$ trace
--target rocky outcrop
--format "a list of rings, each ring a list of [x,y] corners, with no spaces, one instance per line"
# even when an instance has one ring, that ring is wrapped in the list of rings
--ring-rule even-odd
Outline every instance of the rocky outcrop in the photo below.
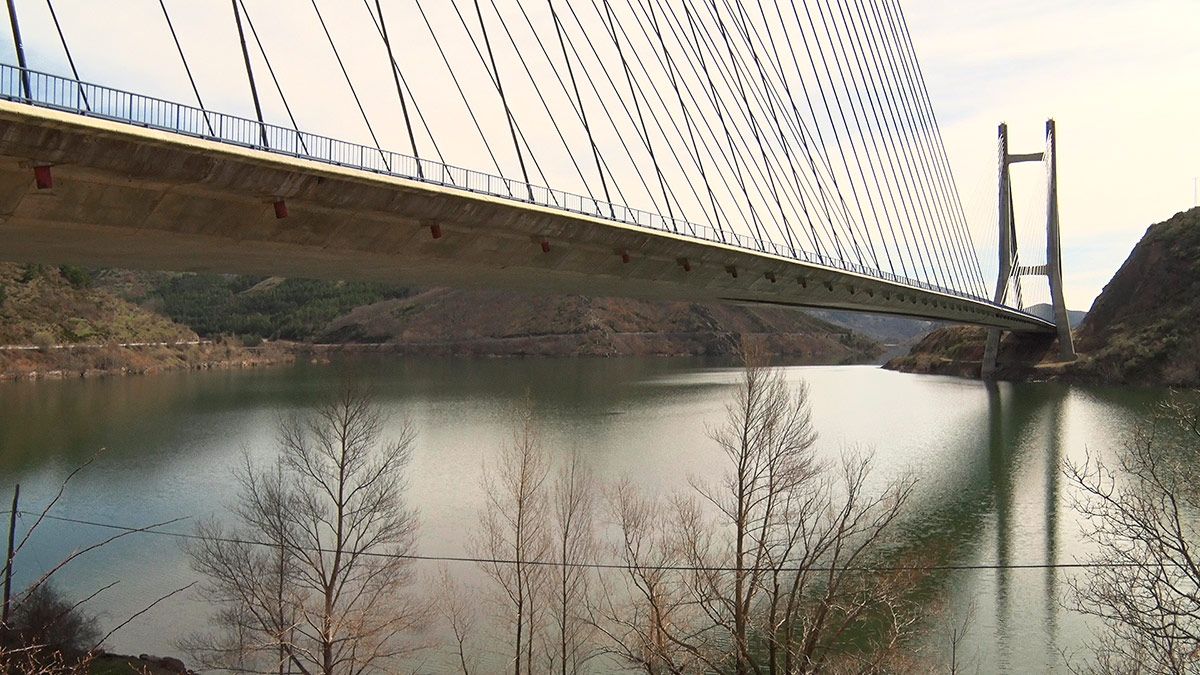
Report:
[[[1200,387],[1200,208],[1194,208],[1150,227],[1094,303],[1078,333],[1076,346],[1087,356],[1073,369],[1078,376],[1107,382],[1152,385]]]

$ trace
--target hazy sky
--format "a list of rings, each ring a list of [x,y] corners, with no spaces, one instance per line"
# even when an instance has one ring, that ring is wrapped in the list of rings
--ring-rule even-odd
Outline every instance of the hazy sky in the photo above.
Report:
[[[1008,122],[1013,152],[1040,151],[1044,118],[1055,117],[1058,131],[1060,200],[1067,302],[1072,308],[1087,309],[1147,227],[1193,205],[1193,179],[1200,175],[1200,5],[1196,0],[992,0],[910,1],[904,4],[970,218],[977,232],[987,217],[995,221],[995,136],[997,122]],[[1039,203],[1029,204],[1024,193],[1013,195],[1025,231],[1033,230],[1045,220]],[[1039,173],[1029,165],[1016,165],[1013,172]]]
[[[995,134],[998,121],[1008,122],[1014,152],[1040,151],[1045,118],[1054,117],[1058,123],[1060,196],[1068,305],[1086,309],[1148,225],[1193,205],[1193,178],[1200,175],[1200,38],[1200,0],[1035,1],[1023,0],[909,0],[904,5],[989,285],[995,281]],[[153,0],[54,0],[83,79],[187,102],[194,100],[158,6]],[[246,0],[302,129],[371,144],[369,137],[307,0]],[[446,66],[411,0],[384,0],[398,56],[418,99],[424,99],[433,126],[450,162],[489,171],[490,160],[480,147],[471,148],[473,125],[444,74]],[[252,117],[229,2],[167,0],[207,107]],[[319,0],[384,148],[407,150],[385,53],[362,2]],[[1038,167],[1014,166],[1023,265],[1041,263],[1044,249],[1044,189]],[[62,73],[66,66],[44,2],[18,0],[32,67]],[[516,91],[514,108],[546,146],[560,145],[541,116],[573,115],[565,102],[541,110],[532,90]],[[490,84],[469,41],[462,35],[447,50],[467,89],[486,94]],[[547,182],[580,193],[574,155],[545,156]],[[424,5],[440,35],[462,27],[448,0],[425,0]],[[286,124],[285,112],[266,81],[263,103],[270,121]],[[612,148],[636,134],[619,120],[598,143]],[[502,139],[507,133],[503,112],[482,117],[485,135]],[[626,202],[650,209],[654,188],[639,193],[636,184]],[[503,174],[514,176],[512,147],[497,147]],[[546,34],[554,28],[529,5],[534,21],[525,29]],[[500,68],[510,73],[522,65],[499,45]],[[596,94],[584,106],[615,109],[618,102]],[[588,148],[585,137],[568,129],[567,146]],[[1046,298],[1029,279],[1026,301]],[[519,5],[498,0],[515,23]],[[2,59],[12,62],[10,42],[0,38]],[[571,0],[587,18],[591,0]],[[534,78],[547,83],[555,74],[544,67]],[[602,30],[596,23],[579,26],[580,34]],[[254,56],[261,79],[266,80],[258,55]],[[648,79],[664,89],[666,81]],[[522,86],[514,76],[508,86]]]

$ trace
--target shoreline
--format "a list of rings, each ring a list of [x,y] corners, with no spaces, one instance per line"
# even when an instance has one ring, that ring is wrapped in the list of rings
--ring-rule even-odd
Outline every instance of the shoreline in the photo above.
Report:
[[[0,382],[84,379],[133,375],[148,375],[181,370],[209,370],[263,367],[293,363],[297,353],[273,343],[254,348],[227,341],[188,341],[177,344],[162,343],[119,345],[81,344],[29,349],[0,347]]]
[[[69,344],[40,347],[28,345],[0,345],[0,382],[45,381],[159,374],[173,371],[239,369],[288,365],[301,361],[316,364],[328,364],[333,356],[393,355],[399,357],[475,359],[576,358],[734,358],[732,353],[716,353],[702,349],[590,350],[583,341],[571,348],[558,340],[566,336],[548,336],[551,342],[529,349],[528,335],[510,340],[466,340],[455,342],[389,343],[310,343],[272,340],[250,347],[231,339],[179,341],[175,343]],[[783,365],[882,365],[877,357],[843,358],[807,351],[767,350]]]

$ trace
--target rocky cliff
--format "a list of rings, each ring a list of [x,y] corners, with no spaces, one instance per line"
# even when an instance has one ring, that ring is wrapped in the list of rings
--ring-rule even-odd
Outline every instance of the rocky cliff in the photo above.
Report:
[[[1085,356],[1073,370],[1078,376],[1111,382],[1181,386],[1200,386],[1200,208],[1194,208],[1151,226],[1094,303],[1077,334],[1077,347]]]

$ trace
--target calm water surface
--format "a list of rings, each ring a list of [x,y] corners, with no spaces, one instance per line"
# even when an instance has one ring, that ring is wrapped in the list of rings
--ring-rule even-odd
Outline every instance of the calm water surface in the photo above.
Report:
[[[624,359],[417,361],[380,359],[336,365],[0,385],[0,486],[6,505],[12,483],[21,482],[25,509],[45,503],[68,472],[103,447],[102,458],[76,478],[56,514],[138,526],[174,518],[220,517],[236,491],[230,474],[245,450],[262,459],[272,458],[275,419],[312,403],[350,371],[372,384],[393,420],[410,418],[420,434],[410,474],[410,498],[421,512],[421,553],[463,555],[479,510],[481,468],[509,434],[510,411],[528,394],[534,400],[544,443],[555,453],[581,452],[601,479],[629,478],[657,492],[688,488],[689,477],[716,477],[720,464],[705,427],[720,421],[737,370],[699,361]],[[790,379],[809,382],[822,453],[833,456],[851,447],[875,451],[878,481],[913,471],[920,480],[910,528],[913,535],[935,543],[944,563],[984,565],[1072,562],[1085,553],[1059,468],[1062,459],[1115,452],[1129,424],[1163,393],[1044,384],[991,386],[955,379],[893,373],[870,367],[798,367],[785,370]],[[975,608],[964,656],[983,672],[1037,672],[1062,670],[1061,653],[1078,650],[1088,636],[1086,623],[1060,607],[1067,571],[1029,569],[950,571],[937,577],[938,601],[951,615]],[[99,608],[110,622],[125,618],[151,600],[194,579],[174,539],[134,534],[71,564],[59,582],[70,593],[85,593],[117,580]],[[177,654],[173,640],[204,627],[207,608],[195,597],[182,595],[168,600],[111,638],[110,645],[120,651]],[[95,527],[47,522],[17,561],[18,586],[72,551],[111,534]]]

